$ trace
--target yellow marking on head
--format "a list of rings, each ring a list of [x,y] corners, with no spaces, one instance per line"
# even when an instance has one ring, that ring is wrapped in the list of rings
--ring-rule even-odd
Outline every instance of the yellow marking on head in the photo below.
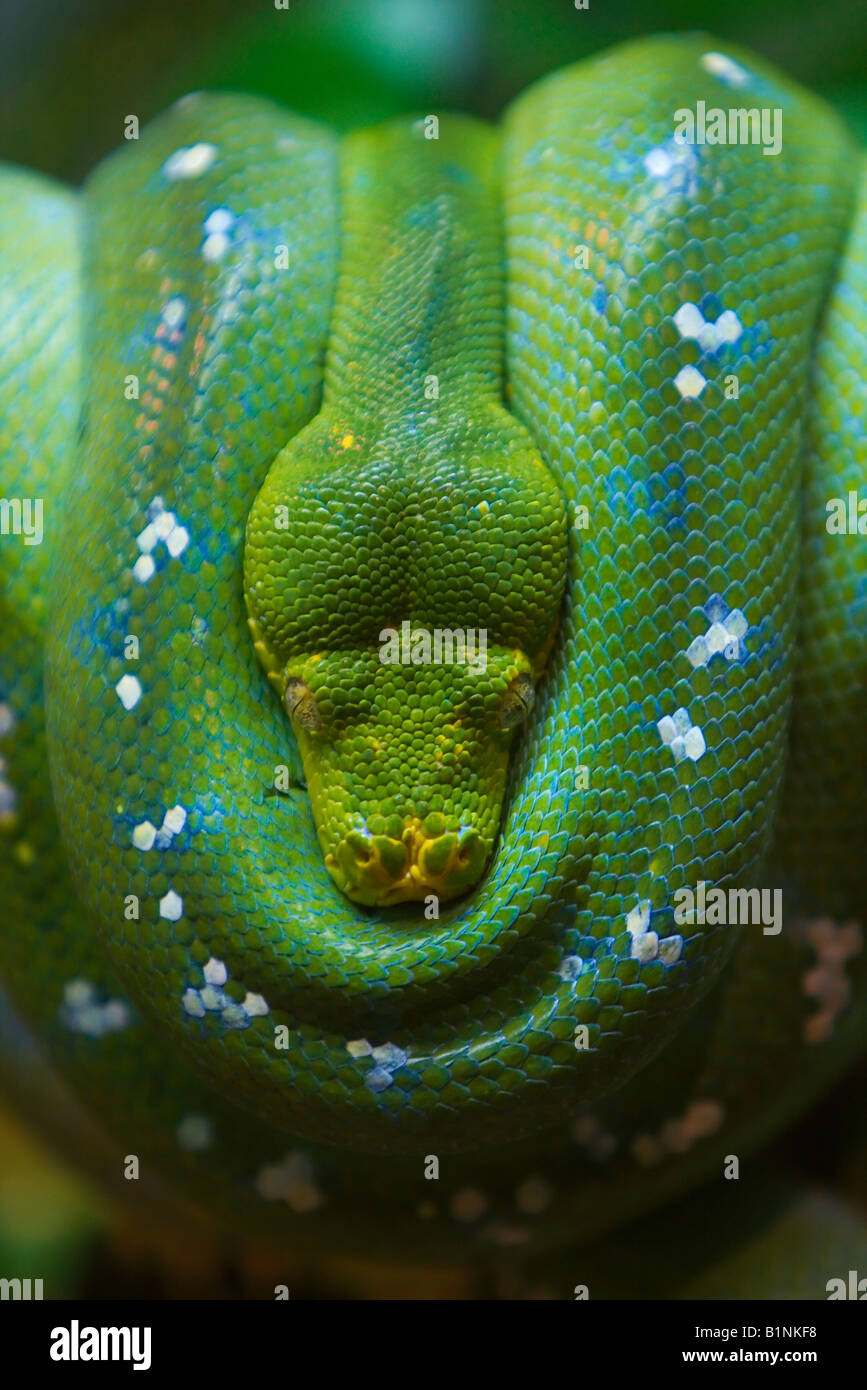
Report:
[[[353,434],[346,434],[341,441],[341,447],[344,449],[348,449],[352,447],[355,441]]]

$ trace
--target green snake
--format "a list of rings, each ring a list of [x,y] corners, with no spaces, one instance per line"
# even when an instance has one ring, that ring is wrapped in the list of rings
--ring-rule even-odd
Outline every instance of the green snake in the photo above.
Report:
[[[191,95],[98,166],[80,193],[6,166],[0,208],[0,577],[0,857],[5,1073],[58,1076],[82,1123],[62,1140],[79,1162],[116,1172],[135,1153],[144,1176],[249,1233],[263,1230],[295,1247],[465,1258],[594,1237],[744,1156],[840,1075],[865,1044],[861,858],[866,843],[867,523],[857,524],[867,461],[867,188],[857,147],[832,111],[749,53],[691,34],[638,41],[552,74],[518,97],[496,128],[462,115],[421,113],[343,138],[257,98]],[[678,894],[702,885],[782,891],[783,931],[675,916]],[[780,152],[758,138],[690,143],[675,136],[679,112],[776,112]],[[476,658],[433,660],[430,634],[472,634]],[[53,1125],[38,1081],[21,1102]],[[830,500],[844,499],[849,526],[828,525]]]

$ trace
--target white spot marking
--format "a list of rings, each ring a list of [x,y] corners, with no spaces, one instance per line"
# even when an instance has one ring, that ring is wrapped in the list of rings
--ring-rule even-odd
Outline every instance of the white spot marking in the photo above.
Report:
[[[150,554],[160,543],[164,544],[168,553],[171,558],[179,558],[190,542],[190,534],[186,528],[178,523],[174,513],[165,509],[161,498],[155,498],[148,508],[149,522],[135,540],[141,554],[133,567],[133,575],[141,583],[147,582],[155,572],[155,563]]]
[[[728,662],[739,661],[744,652],[744,639],[749,627],[745,616],[740,609],[727,610],[725,603],[719,596],[713,596],[706,610],[712,621],[706,633],[695,638],[687,649],[686,656],[694,668],[706,667],[714,655],[722,654]]]
[[[657,958],[659,941],[658,934],[649,930],[639,935],[633,936],[630,954],[632,958],[637,960],[641,963],[647,963]]]
[[[166,541],[174,529],[176,524],[175,514],[170,511],[164,510],[159,513],[151,524],[157,541]]]
[[[231,1006],[232,1002],[221,989],[206,985],[199,992],[199,997],[205,1010],[211,1012],[221,1012]]]
[[[247,992],[241,1004],[228,996],[221,987],[228,982],[228,972],[225,962],[211,956],[202,968],[205,985],[200,989],[188,988],[182,997],[182,1005],[186,1012],[196,1017],[203,1017],[206,1012],[220,1014],[223,1026],[230,1029],[240,1029],[248,1027],[252,1018],[264,1016],[270,1012],[269,1006],[263,995]]]
[[[744,67],[728,56],[720,52],[712,51],[703,55],[700,59],[700,64],[707,72],[716,77],[726,85],[734,87],[743,87],[748,86],[751,74]]]
[[[690,303],[683,303],[674,315],[674,322],[681,337],[688,338],[697,338],[705,322],[703,314],[697,305]]]
[[[743,326],[737,314],[731,310],[724,310],[713,325],[708,324],[708,329],[714,329],[715,345],[726,343],[732,344],[737,342],[743,333]]]
[[[692,724],[687,711],[682,707],[675,711],[674,717],[664,716],[656,723],[663,744],[669,747],[676,761],[686,758],[697,761],[706,750],[706,744],[701,729]]]
[[[203,972],[204,978],[207,984],[215,986],[222,986],[226,984],[228,979],[228,971],[225,963],[215,958],[211,957],[203,967]]]
[[[382,1068],[375,1068],[365,1075],[364,1081],[365,1085],[375,1093],[379,1093],[390,1087],[393,1083],[393,1078],[390,1072]]]
[[[743,326],[737,314],[730,310],[723,310],[715,322],[706,320],[699,306],[693,303],[683,303],[672,317],[681,337],[685,339],[697,340],[705,351],[712,351],[724,344],[735,344],[743,334]]]
[[[633,908],[627,916],[626,925],[628,930],[633,937],[640,936],[648,930],[651,918],[651,903],[649,899],[639,901],[637,907]]]
[[[662,191],[666,195],[673,190],[681,192],[688,197],[694,197],[698,191],[697,175],[699,167],[699,158],[693,146],[672,137],[662,145],[651,148],[644,157],[643,164],[648,174],[663,185]]]
[[[61,1009],[61,1021],[72,1031],[93,1038],[99,1038],[127,1028],[132,1020],[130,1008],[126,1002],[116,999],[100,1000],[95,986],[84,978],[68,981],[64,988]]]
[[[132,710],[138,703],[143,693],[142,687],[137,677],[126,673],[117,683],[115,687],[116,692],[124,708],[128,711]]]
[[[164,304],[161,316],[166,326],[172,329],[180,327],[186,319],[187,313],[187,302],[182,296],[175,296]]]
[[[682,397],[689,399],[698,398],[707,383],[706,379],[698,369],[691,365],[686,365],[680,369],[674,379],[675,386]]]
[[[155,847],[160,850],[169,847],[174,836],[182,830],[186,822],[187,814],[184,808],[179,804],[164,813],[162,825],[158,830],[148,819],[136,826],[133,832],[133,846],[141,850],[148,851]]]
[[[702,757],[706,750],[706,743],[701,729],[697,726],[693,726],[684,737],[684,755],[696,763]]]
[[[190,540],[189,534],[185,527],[181,526],[176,526],[166,538],[166,547],[171,557],[176,558],[184,551]]]
[[[216,233],[207,237],[203,243],[201,253],[204,260],[210,263],[215,263],[221,260],[229,249],[231,244],[230,238],[222,233]]]
[[[157,834],[156,827],[148,820],[135,826],[133,831],[132,840],[133,846],[141,851],[148,851],[153,847]]]
[[[645,156],[644,163],[648,173],[655,177],[663,178],[667,176],[672,167],[672,158],[664,146],[654,148]]]
[[[164,814],[163,829],[168,831],[172,835],[179,833],[184,827],[186,822],[187,816],[186,810],[179,803]]]
[[[174,181],[199,177],[213,165],[218,153],[217,147],[211,143],[202,142],[191,146],[178,148],[163,164],[163,172],[169,180]]]
[[[407,1057],[405,1050],[391,1043],[387,1043],[373,1048],[372,1055],[375,1062],[381,1067],[389,1071],[393,1071],[406,1065]]]
[[[217,208],[212,211],[203,224],[205,232],[209,234],[227,233],[235,223],[235,217],[227,208]]]
[[[138,549],[144,554],[149,554],[155,547],[159,539],[156,528],[152,521],[148,524],[136,539]]]
[[[155,572],[156,567],[153,558],[148,554],[140,556],[133,566],[132,573],[137,582],[142,583],[148,582]]]
[[[189,987],[184,993],[182,997],[182,1007],[188,1015],[199,1018],[204,1017],[206,1011],[201,999],[198,991]]]
[[[659,942],[658,955],[660,960],[667,966],[672,965],[680,959],[683,945],[683,938],[677,934],[663,939]]]
[[[566,957],[562,960],[557,973],[562,980],[569,982],[577,980],[583,972],[584,966],[584,960],[579,956],[572,955]]]
[[[161,918],[171,921],[178,921],[183,916],[183,899],[175,891],[170,889],[159,902],[159,914]]]
[[[269,1007],[263,996],[248,992],[245,996],[242,1006],[248,1018],[267,1015],[270,1012]]]

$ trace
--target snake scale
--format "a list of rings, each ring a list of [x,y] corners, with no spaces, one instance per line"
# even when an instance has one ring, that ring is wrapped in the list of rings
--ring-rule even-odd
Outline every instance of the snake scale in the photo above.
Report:
[[[4,1074],[60,1077],[82,1128],[63,1129],[66,1151],[83,1164],[142,1172],[248,1233],[265,1232],[292,1247],[465,1258],[592,1238],[745,1156],[841,1074],[865,1044],[861,856],[866,844],[867,547],[855,500],[866,483],[867,188],[859,151],[833,112],[754,56],[700,34],[637,41],[547,76],[513,102],[500,125],[424,112],[340,139],[264,100],[226,94],[194,94],[98,166],[80,193],[7,165],[0,204],[0,882]],[[781,890],[782,931],[675,917],[676,894],[699,884]],[[781,146],[675,139],[677,113],[704,107],[781,112]],[[486,660],[382,660],[383,633],[485,633]],[[826,525],[830,498],[855,506],[856,525]],[[39,1081],[19,1099],[51,1130]]]

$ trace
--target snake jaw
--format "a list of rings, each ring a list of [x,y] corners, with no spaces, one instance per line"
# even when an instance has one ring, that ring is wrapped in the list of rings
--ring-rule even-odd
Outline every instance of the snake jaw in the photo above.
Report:
[[[456,830],[434,833],[417,817],[409,817],[400,839],[358,830],[351,830],[325,858],[326,866],[341,890],[353,900],[368,906],[383,906],[410,901],[421,901],[432,895],[443,901],[459,896],[480,879],[493,845],[474,828],[462,826]]]

